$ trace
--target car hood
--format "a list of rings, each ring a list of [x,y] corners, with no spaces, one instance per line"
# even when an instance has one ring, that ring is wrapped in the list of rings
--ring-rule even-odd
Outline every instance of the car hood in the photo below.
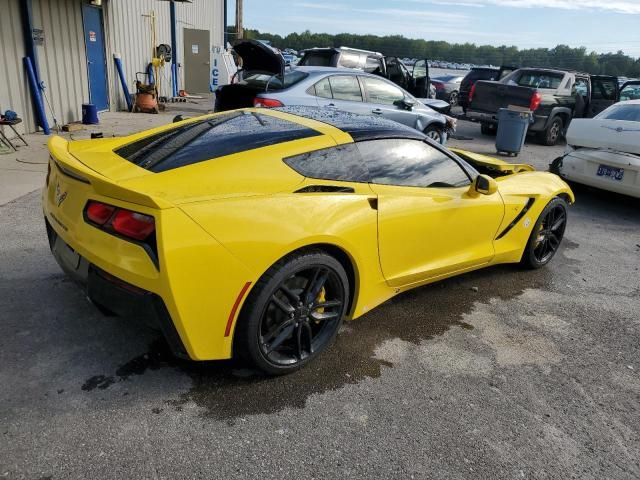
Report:
[[[525,164],[520,164],[508,163],[502,160],[492,157],[480,154],[459,149],[451,148],[450,150],[459,156],[478,170],[495,178],[524,172],[536,171],[531,165]]]
[[[284,76],[285,68],[285,61],[281,54],[262,42],[251,40],[246,40],[240,42],[233,47],[234,51],[241,57],[242,61],[243,69],[247,71],[256,71],[268,73]]]

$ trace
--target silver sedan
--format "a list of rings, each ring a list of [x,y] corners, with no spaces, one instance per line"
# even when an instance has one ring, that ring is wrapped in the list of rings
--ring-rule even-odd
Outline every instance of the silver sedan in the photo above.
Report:
[[[237,83],[220,87],[216,92],[216,111],[221,111],[252,106],[263,107],[274,107],[299,105],[332,108],[358,114],[379,116],[396,121],[421,131],[434,140],[442,144],[446,143],[447,117],[426,106],[406,91],[384,78],[356,70],[327,67],[298,67],[284,71],[283,76],[253,71],[248,73]]]

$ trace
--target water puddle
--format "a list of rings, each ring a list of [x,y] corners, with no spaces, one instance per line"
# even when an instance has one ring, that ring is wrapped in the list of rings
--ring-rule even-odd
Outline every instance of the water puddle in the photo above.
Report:
[[[530,288],[552,290],[555,272],[570,271],[573,262],[560,253],[549,267],[533,271],[524,271],[515,266],[498,266],[457,277],[401,294],[356,321],[345,323],[333,346],[319,358],[298,372],[284,377],[267,377],[235,361],[205,362],[200,363],[178,360],[172,356],[168,347],[162,339],[154,341],[147,352],[119,367],[113,375],[92,377],[82,386],[82,390],[106,389],[116,382],[129,380],[150,370],[172,367],[189,376],[193,383],[192,387],[176,399],[168,401],[165,410],[181,410],[184,403],[193,402],[203,409],[206,415],[232,422],[238,417],[278,412],[285,408],[303,408],[309,396],[380,376],[382,369],[393,366],[386,361],[374,358],[375,349],[385,341],[396,338],[417,344],[443,334],[452,328],[473,329],[473,325],[462,321],[463,315],[471,311],[475,302],[487,302],[492,299],[510,300]],[[576,248],[577,244],[565,240],[563,250]]]

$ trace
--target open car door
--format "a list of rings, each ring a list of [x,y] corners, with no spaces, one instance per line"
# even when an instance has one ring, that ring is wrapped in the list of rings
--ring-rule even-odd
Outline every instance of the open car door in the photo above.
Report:
[[[423,59],[424,60],[419,60],[414,64],[412,72],[412,84],[409,90],[411,94],[418,98],[428,98],[429,94],[430,85],[429,68],[427,60]]]
[[[629,81],[622,85],[619,96],[619,101],[640,100],[640,80],[635,80],[633,81]]]
[[[619,97],[618,78],[613,76],[599,75],[591,75],[591,95],[588,113],[591,118],[618,101]]]
[[[413,82],[410,74],[407,68],[401,60],[396,57],[385,57],[387,72],[387,78],[397,85],[411,93],[412,86]]]

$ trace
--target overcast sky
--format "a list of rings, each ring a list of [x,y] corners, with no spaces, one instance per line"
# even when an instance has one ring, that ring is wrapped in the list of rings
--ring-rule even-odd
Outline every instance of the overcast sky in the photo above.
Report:
[[[567,44],[571,46],[584,46],[591,50],[602,52],[622,50],[629,55],[640,58],[640,0],[343,0],[244,0],[245,27],[272,33],[285,34],[309,29],[313,32],[375,34],[380,35],[401,34],[407,37],[495,45],[515,45],[522,48],[539,47],[551,47],[557,44]],[[233,8],[230,8],[230,22],[233,16]]]

